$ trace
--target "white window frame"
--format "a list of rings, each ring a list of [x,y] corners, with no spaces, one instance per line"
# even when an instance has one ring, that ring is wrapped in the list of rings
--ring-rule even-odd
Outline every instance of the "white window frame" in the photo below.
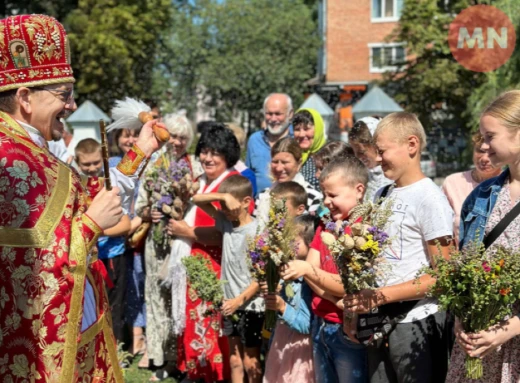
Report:
[[[378,17],[373,17],[373,1],[375,0],[370,0],[370,9],[371,23],[375,23],[395,22],[399,21],[400,17],[395,16],[391,17],[384,17],[386,16]],[[377,0],[381,2],[382,13],[384,16],[385,12],[385,0]],[[393,0],[393,5],[394,15],[396,14],[397,8],[397,1],[399,0]]]
[[[389,71],[394,71],[400,69],[400,67],[395,65],[387,66],[379,68],[373,66],[373,62],[372,49],[375,48],[379,48],[383,49],[384,48],[405,47],[406,43],[404,42],[399,42],[395,43],[368,43],[369,53],[369,73],[383,73]],[[396,49],[392,49],[392,54],[395,60]],[[406,57],[406,49],[405,51],[405,59]]]

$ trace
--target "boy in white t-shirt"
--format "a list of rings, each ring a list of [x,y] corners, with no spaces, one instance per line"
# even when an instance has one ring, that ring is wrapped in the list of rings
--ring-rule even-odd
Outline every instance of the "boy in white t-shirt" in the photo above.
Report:
[[[420,165],[421,150],[425,147],[426,136],[423,127],[415,115],[404,112],[390,114],[380,122],[374,136],[380,162],[385,176],[395,182],[387,191],[386,202],[391,201],[393,213],[387,230],[392,242],[384,255],[390,266],[376,293],[364,290],[359,294],[344,296],[345,310],[350,312],[365,313],[377,306],[380,312],[400,319],[381,346],[368,348],[369,375],[371,383],[401,382],[433,383],[444,382],[447,370],[449,355],[450,327],[446,323],[446,313],[439,311],[435,299],[424,297],[434,281],[430,276],[424,275],[417,279],[417,272],[425,265],[435,265],[435,258],[441,256],[447,258],[452,235],[452,210],[446,198],[439,188],[422,173]],[[375,198],[381,194],[382,188]]]

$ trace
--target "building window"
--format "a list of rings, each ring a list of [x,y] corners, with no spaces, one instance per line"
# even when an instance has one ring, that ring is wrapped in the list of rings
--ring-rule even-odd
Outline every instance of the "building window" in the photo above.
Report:
[[[388,71],[397,70],[404,64],[406,58],[405,53],[405,48],[403,43],[399,43],[383,44],[378,43],[374,44],[369,44],[370,54],[370,73],[380,73]]]
[[[372,0],[372,22],[379,22],[398,21],[401,15],[404,0]]]

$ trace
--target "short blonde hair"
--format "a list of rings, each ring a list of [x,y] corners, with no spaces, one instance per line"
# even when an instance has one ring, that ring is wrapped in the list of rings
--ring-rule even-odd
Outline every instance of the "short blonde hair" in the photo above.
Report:
[[[512,131],[517,131],[520,127],[520,90],[514,90],[503,93],[490,103],[481,114],[481,118],[487,115],[495,118],[500,121],[501,124]]]
[[[374,134],[374,141],[380,133],[386,129],[390,129],[397,140],[402,141],[406,140],[409,136],[414,135],[419,139],[420,149],[423,150],[426,146],[426,133],[421,123],[415,114],[404,112],[396,112],[388,115],[380,121]]]
[[[191,146],[193,140],[194,134],[193,127],[191,123],[184,114],[178,114],[172,113],[164,116],[163,121],[166,127],[170,134],[174,135],[185,136],[188,138],[187,149]]]

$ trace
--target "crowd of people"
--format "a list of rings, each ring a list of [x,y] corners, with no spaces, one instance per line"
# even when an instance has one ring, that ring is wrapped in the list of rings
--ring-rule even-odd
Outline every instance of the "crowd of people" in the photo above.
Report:
[[[474,241],[481,242],[520,200],[520,91],[505,92],[482,111],[479,130],[473,137],[473,169],[447,177],[441,189],[421,172],[420,157],[426,146],[426,132],[415,114],[404,112],[358,120],[349,133],[349,143],[327,140],[322,116],[312,108],[293,111],[292,99],[285,93],[268,94],[263,105],[265,128],[249,136],[244,163],[240,160],[246,138],[240,127],[216,122],[208,123],[198,138],[193,155],[188,152],[196,137],[191,123],[183,114],[158,115],[139,130],[120,129],[111,137],[116,151],[109,161],[109,174],[104,174],[101,144],[91,138],[76,143],[74,159],[64,163],[49,151],[46,141],[59,140],[64,126],[58,120],[76,109],[65,30],[54,18],[38,15],[17,15],[1,21],[6,40],[27,28],[31,31],[10,42],[40,49],[49,26],[54,33],[49,64],[55,66],[52,79],[34,80],[8,57],[0,76],[10,75],[15,84],[0,83],[0,254],[4,264],[0,294],[0,375],[4,382],[123,382],[124,361],[117,358],[116,342],[126,344],[131,355],[143,354],[138,367],[152,369],[150,381],[160,381],[172,376],[185,382],[414,382],[469,382],[463,371],[465,356],[481,357],[485,368],[481,382],[520,383],[520,315],[514,315],[486,330],[472,334],[464,332],[458,320],[439,308],[436,300],[427,294],[434,281],[429,275],[418,275],[425,265],[435,266],[437,257],[449,258],[454,242],[462,247]],[[321,217],[344,221],[363,200],[389,206],[391,214],[387,231],[393,242],[383,255],[391,267],[381,276],[378,289],[346,295],[336,264],[321,235],[326,226]],[[246,256],[249,239],[268,223],[270,199],[285,200],[287,216],[294,223],[297,244],[295,258],[280,270],[281,281],[276,293],[252,277]],[[182,259],[203,256],[211,272],[223,281],[223,304],[217,313],[206,315],[211,305],[200,298],[186,274]],[[383,342],[368,347],[357,340],[357,323],[344,318],[373,312],[376,307],[395,319]],[[194,195],[182,216],[174,218],[161,208],[154,189],[177,182],[189,183]],[[491,258],[498,246],[518,252],[520,219],[516,216],[487,250]],[[183,169],[183,179],[158,177],[152,191],[146,180],[153,174],[167,174],[170,169]],[[153,134],[153,124],[168,130],[171,139],[163,145]],[[274,329],[265,326],[265,309],[278,313]],[[107,176],[116,185],[111,191],[103,187]],[[35,27],[41,35],[38,45],[31,41]]]

